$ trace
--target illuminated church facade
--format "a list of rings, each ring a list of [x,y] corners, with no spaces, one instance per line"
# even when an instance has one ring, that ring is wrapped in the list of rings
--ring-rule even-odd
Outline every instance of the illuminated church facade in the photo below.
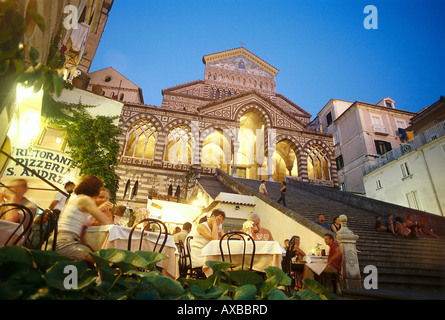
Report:
[[[120,118],[120,125],[123,131],[120,141],[122,152],[117,172],[121,178],[117,200],[128,200],[132,190],[137,184],[137,191],[130,202],[145,203],[150,192],[168,196],[178,192],[181,198],[185,197],[188,172],[192,169],[200,175],[213,175],[218,168],[234,177],[282,182],[288,175],[304,181],[335,187],[338,183],[332,135],[309,130],[310,114],[293,102],[276,91],[276,78],[278,70],[243,47],[202,56],[205,67],[204,78],[162,90],[163,98],[161,107],[125,101]]]

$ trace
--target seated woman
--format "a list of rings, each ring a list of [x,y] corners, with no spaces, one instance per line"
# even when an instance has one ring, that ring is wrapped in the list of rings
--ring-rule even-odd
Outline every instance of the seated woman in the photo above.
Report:
[[[197,226],[196,230],[193,235],[193,239],[190,244],[190,252],[192,263],[192,268],[202,267],[204,264],[204,258],[201,253],[203,248],[212,240],[219,240],[223,234],[223,230],[218,227],[225,221],[225,213],[219,209],[215,209],[210,216],[207,221],[201,223]]]
[[[110,198],[110,192],[107,188],[103,187],[99,189],[101,190],[100,191],[98,196],[94,197],[94,200],[98,208],[107,215],[108,218],[113,221],[113,217],[111,212],[110,211],[113,205],[112,204],[109,200]],[[96,219],[92,216],[90,214],[90,225],[93,226],[98,226],[102,224]]]
[[[330,226],[332,232],[337,233],[341,228],[341,223],[339,217],[335,217],[333,220],[333,222]]]
[[[58,222],[58,235],[56,248],[56,252],[64,256],[74,260],[84,260],[91,263],[94,261],[89,253],[91,250],[88,246],[82,243],[81,236],[84,230],[89,225],[89,216],[90,214],[102,224],[113,224],[113,221],[103,212],[98,208],[93,198],[99,195],[100,190],[103,185],[102,181],[97,176],[86,176],[74,190],[76,196],[72,198],[62,212]]]

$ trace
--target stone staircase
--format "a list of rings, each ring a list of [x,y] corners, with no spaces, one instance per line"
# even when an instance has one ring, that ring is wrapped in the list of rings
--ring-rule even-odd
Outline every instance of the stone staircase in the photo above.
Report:
[[[357,245],[359,263],[363,281],[367,275],[363,273],[363,268],[368,265],[374,265],[378,271],[378,289],[343,290],[344,298],[357,299],[380,299],[405,300],[409,299],[424,300],[445,300],[445,240],[444,236],[438,239],[425,237],[414,239],[403,237],[396,237],[386,232],[374,231],[375,213],[333,200],[318,194],[304,190],[296,186],[287,184],[286,207],[314,222],[320,212],[325,216],[326,222],[331,223],[334,217],[344,214],[348,217],[348,227],[358,236]],[[280,182],[268,182],[267,187],[270,198],[275,201],[279,198]],[[256,194],[259,184],[259,180],[241,179],[235,179]],[[380,216],[386,216],[386,212],[382,212]]]

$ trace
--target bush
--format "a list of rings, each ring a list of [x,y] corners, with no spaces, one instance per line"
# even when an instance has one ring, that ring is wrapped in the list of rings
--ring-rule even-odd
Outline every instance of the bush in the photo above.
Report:
[[[116,249],[107,249],[91,253],[95,262],[94,268],[83,261],[74,261],[63,257],[52,251],[31,250],[14,246],[0,247],[0,300],[74,300],[78,299],[85,300],[308,300],[335,299],[336,297],[317,282],[307,279],[303,280],[308,289],[291,294],[280,288],[291,284],[291,279],[280,269],[272,266],[266,269],[266,279],[254,272],[245,270],[229,271],[230,264],[225,262],[208,262],[208,266],[213,269],[213,275],[204,280],[184,279],[174,280],[161,274],[156,267],[157,263],[167,258],[166,254],[151,252],[133,252]]]

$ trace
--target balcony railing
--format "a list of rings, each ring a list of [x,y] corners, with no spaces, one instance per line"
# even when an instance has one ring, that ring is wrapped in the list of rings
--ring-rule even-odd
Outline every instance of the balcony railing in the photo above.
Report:
[[[372,161],[366,163],[363,169],[363,174],[365,175],[385,165],[418,148],[432,141],[433,140],[445,135],[445,121],[442,122],[422,132],[413,139],[401,144],[399,147],[388,152],[376,159]]]

